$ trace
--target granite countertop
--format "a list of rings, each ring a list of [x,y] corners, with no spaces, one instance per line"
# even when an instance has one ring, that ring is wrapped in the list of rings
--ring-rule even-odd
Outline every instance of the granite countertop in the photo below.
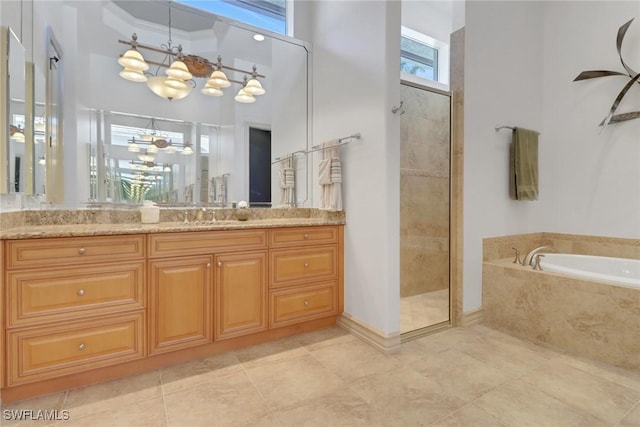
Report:
[[[86,236],[172,232],[177,232],[263,228],[332,225],[339,225],[344,224],[344,219],[310,218],[273,218],[269,219],[251,219],[246,221],[228,220],[180,222],[162,222],[155,224],[127,223],[107,223],[48,225],[33,225],[10,228],[0,230],[0,239],[15,239]]]

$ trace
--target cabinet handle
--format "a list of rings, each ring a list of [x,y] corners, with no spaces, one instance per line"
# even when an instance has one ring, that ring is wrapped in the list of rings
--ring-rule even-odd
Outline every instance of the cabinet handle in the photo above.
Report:
[[[222,262],[220,261],[218,261],[217,265],[219,266],[217,267],[222,267]]]
[[[308,239],[309,235],[308,237],[308,234],[304,234],[304,239]]]
[[[305,307],[309,306],[309,301],[307,300],[304,301],[304,305]]]
[[[79,296],[83,296],[85,295],[85,291],[84,289],[80,289],[77,291],[77,295]]]
[[[308,263],[304,263],[304,268],[309,268],[309,264]]]
[[[86,347],[84,343],[82,343],[78,345],[78,351],[82,351],[85,350]]]
[[[78,250],[78,252],[81,256],[82,255],[86,253],[86,249],[84,247],[80,247]]]
[[[210,268],[211,267],[211,263],[207,263],[206,266],[206,268]]]

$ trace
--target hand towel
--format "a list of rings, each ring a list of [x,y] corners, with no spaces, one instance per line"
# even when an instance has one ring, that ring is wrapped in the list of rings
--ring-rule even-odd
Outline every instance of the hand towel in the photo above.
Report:
[[[294,161],[294,156],[288,152],[280,163],[280,188],[281,186],[280,203],[280,207],[293,207],[295,203],[295,184]]]
[[[510,195],[513,199],[520,200],[538,200],[538,133],[531,130],[520,128],[515,128],[513,132],[513,140],[510,147]]]
[[[322,159],[319,166],[319,181],[321,188],[321,209],[338,211],[342,210],[342,191],[341,186],[342,180],[340,150],[338,146],[339,140],[332,141],[321,143],[322,151]]]

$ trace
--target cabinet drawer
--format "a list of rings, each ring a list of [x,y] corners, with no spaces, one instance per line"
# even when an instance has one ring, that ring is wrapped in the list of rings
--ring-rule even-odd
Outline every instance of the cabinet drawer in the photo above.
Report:
[[[324,226],[322,227],[305,227],[285,228],[270,231],[270,247],[275,248],[282,247],[301,246],[307,245],[330,244],[338,242],[338,229],[334,226]]]
[[[82,266],[74,268],[15,271],[8,274],[8,315],[9,326],[15,326],[42,323],[86,316],[113,314],[127,310],[144,308],[145,270],[144,260],[133,263],[115,264],[96,266]]]
[[[279,290],[270,292],[270,327],[279,327],[336,314],[336,295],[334,283],[320,285],[301,288]]]
[[[337,250],[336,246],[324,246],[302,249],[280,250],[275,250],[270,253],[271,275],[270,287],[275,288],[298,284],[309,284],[314,282],[337,279]]]
[[[121,235],[119,236],[100,236],[59,238],[28,240],[13,240],[7,241],[7,265],[8,269],[17,268],[38,268],[62,265],[74,265],[94,262],[127,261],[144,258],[145,254],[145,235]]]
[[[7,339],[8,371],[9,386],[75,373],[144,357],[144,318],[143,311],[129,315],[107,318],[84,322],[77,322],[51,327],[23,330],[9,330]]]
[[[154,257],[177,256],[211,254],[218,252],[223,252],[267,249],[267,236],[265,230],[224,230],[222,231],[208,231],[177,233],[173,233],[153,234],[149,236],[149,256]]]

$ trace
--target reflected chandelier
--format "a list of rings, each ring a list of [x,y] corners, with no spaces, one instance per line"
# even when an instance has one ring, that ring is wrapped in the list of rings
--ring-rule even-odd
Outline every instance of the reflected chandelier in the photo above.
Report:
[[[255,96],[262,95],[265,91],[258,79],[266,76],[257,73],[257,66],[253,65],[252,72],[223,65],[220,54],[214,63],[200,56],[183,54],[181,44],[172,48],[171,29],[171,6],[169,5],[169,38],[167,46],[163,44],[160,48],[138,43],[137,34],[133,33],[130,41],[118,40],[121,43],[130,45],[130,49],[119,57],[118,62],[124,69],[118,74],[124,79],[135,82],[145,82],[151,91],[157,95],[169,100],[180,99],[188,96],[196,84],[192,77],[208,79],[201,91],[204,95],[213,96],[223,96],[223,89],[230,87],[232,82],[243,85],[234,98],[237,102],[246,103],[255,102]],[[161,62],[145,60],[139,49],[163,54],[164,58]],[[245,74],[243,81],[229,79],[225,74],[223,69],[229,70]],[[147,72],[150,64],[157,66],[156,75]],[[165,68],[166,76],[157,75],[161,68]]]

